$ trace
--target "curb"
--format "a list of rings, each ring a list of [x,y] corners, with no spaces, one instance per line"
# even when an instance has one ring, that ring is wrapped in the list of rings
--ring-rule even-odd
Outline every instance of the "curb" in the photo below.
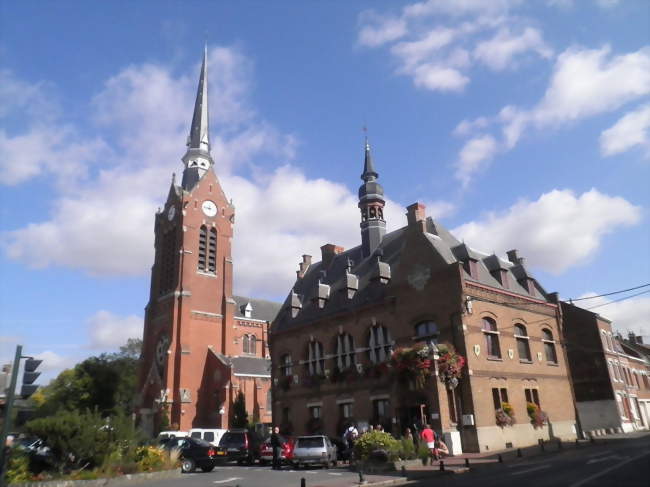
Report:
[[[134,474],[128,474],[118,477],[88,480],[56,480],[40,482],[31,482],[15,483],[9,484],[9,487],[106,487],[104,486],[117,487],[135,484],[149,481],[180,477],[181,475],[180,469],[174,469],[157,472],[153,472]]]

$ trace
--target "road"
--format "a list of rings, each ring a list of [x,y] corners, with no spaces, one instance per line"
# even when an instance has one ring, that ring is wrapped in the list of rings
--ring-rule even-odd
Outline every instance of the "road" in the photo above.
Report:
[[[183,475],[179,478],[160,480],[150,483],[139,483],[138,486],[147,487],[242,487],[300,487],[302,478],[306,479],[306,487],[328,487],[351,486],[358,482],[358,475],[343,468],[324,469],[318,468],[307,470],[293,470],[287,467],[280,471],[273,471],[271,467],[251,466],[239,466],[231,464],[224,466],[219,466],[213,472],[204,473],[199,470],[195,473]],[[396,477],[366,476],[369,481],[387,479]]]
[[[647,487],[650,483],[650,435],[640,438],[611,441],[577,450],[566,450],[562,452],[508,463],[486,466],[464,474],[447,475],[418,481],[413,485],[418,487],[431,486],[441,487],[462,486],[500,487],[509,486],[542,487],[599,487],[603,486],[628,487]]]

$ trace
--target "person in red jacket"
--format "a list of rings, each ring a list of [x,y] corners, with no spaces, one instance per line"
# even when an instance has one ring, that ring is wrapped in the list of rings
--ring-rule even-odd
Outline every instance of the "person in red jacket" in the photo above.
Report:
[[[436,446],[435,437],[435,432],[431,428],[429,424],[426,424],[424,428],[420,433],[420,437],[426,444],[431,453],[431,456],[435,458],[435,459],[439,459],[439,455],[438,455]]]

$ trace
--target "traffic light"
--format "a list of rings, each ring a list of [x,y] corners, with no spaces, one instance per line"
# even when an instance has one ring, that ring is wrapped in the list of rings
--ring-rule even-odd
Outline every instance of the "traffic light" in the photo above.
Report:
[[[38,389],[39,385],[33,384],[40,375],[42,373],[35,371],[42,362],[42,360],[32,359],[34,358],[28,358],[24,364],[24,368],[23,381],[20,395],[22,399],[28,399]]]

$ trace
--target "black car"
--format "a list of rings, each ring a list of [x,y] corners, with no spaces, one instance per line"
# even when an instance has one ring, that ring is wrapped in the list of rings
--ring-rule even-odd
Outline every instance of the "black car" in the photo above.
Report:
[[[227,460],[235,460],[240,464],[244,463],[253,464],[259,457],[260,446],[262,442],[261,437],[254,432],[243,429],[233,429],[227,431],[220,440],[219,447],[226,449]]]
[[[181,462],[181,471],[184,473],[189,473],[194,471],[198,467],[205,472],[211,472],[219,461],[220,458],[225,458],[225,450],[219,448],[203,440],[187,437],[178,443],[176,448],[179,450]]]

